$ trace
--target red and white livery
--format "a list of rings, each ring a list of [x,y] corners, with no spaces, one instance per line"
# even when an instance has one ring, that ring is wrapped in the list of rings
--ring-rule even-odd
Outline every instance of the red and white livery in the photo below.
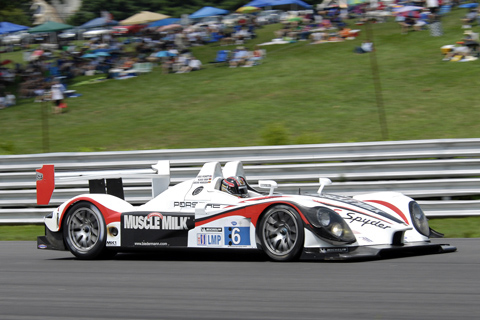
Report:
[[[99,177],[81,177],[89,180],[90,193],[76,196],[63,203],[45,218],[46,235],[38,237],[38,249],[70,250],[78,259],[90,259],[110,257],[121,251],[148,250],[160,250],[166,248],[262,249],[273,261],[287,261],[302,259],[312,260],[316,259],[335,260],[374,258],[400,253],[437,253],[456,251],[455,247],[444,244],[431,243],[429,238],[442,236],[429,228],[427,218],[416,201],[402,194],[393,192],[381,192],[349,197],[324,193],[324,187],[332,183],[329,179],[321,178],[318,193],[311,195],[292,195],[275,193],[276,182],[272,180],[260,180],[258,185],[259,191],[249,185],[241,161],[227,162],[223,167],[217,162],[206,163],[195,178],[170,187],[170,167],[168,161],[161,161],[152,167],[152,199],[143,205],[134,206],[123,199],[123,187],[118,175]],[[37,171],[37,200],[39,204],[48,204],[54,189],[54,167],[47,164]]]

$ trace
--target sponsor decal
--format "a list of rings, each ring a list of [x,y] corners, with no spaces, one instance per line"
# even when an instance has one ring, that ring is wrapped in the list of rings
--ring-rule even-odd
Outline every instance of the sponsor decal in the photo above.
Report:
[[[250,227],[227,227],[229,228],[225,228],[225,233],[224,231],[225,239],[225,244],[231,246],[249,246],[250,244]]]
[[[117,246],[127,247],[158,247],[173,246],[182,247],[187,246],[188,238],[188,230],[195,228],[194,214],[183,214],[152,212],[146,212],[127,212],[122,214],[121,219],[121,229],[119,233],[122,239],[108,239],[117,241]],[[111,247],[115,244],[109,244]]]
[[[198,234],[197,235],[197,245],[202,246],[221,246],[222,244],[222,235],[220,234],[210,234],[200,233]]]
[[[117,246],[117,241],[115,240],[107,240],[106,245],[109,246]]]
[[[165,242],[151,242],[144,241],[140,242],[136,242],[135,241],[134,246],[169,246],[169,244]]]
[[[236,227],[237,223],[236,221],[232,221],[231,223],[234,227],[235,225]]]
[[[43,179],[43,174],[39,172],[36,172],[36,181],[44,180]]]
[[[168,230],[188,230],[187,221],[190,217],[174,216],[169,216],[163,215],[159,213],[152,213],[146,216],[132,215],[124,214],[124,229],[135,229],[143,230],[141,229]]]
[[[348,252],[348,248],[342,247],[338,247],[340,248],[320,248],[320,252],[323,253],[344,253]]]
[[[392,228],[389,226],[387,226],[382,223],[382,221],[378,220],[374,220],[366,218],[363,218],[354,213],[349,212],[347,215],[348,217],[344,219],[351,224],[355,222],[360,223],[363,228],[366,225],[370,225],[374,226],[378,228],[385,229]]]
[[[194,184],[207,184],[211,182],[212,180],[212,175],[201,175],[197,176],[193,183]]]
[[[328,194],[323,194],[322,198],[340,201],[354,206],[359,207],[364,209],[375,213],[381,216],[389,219],[398,223],[403,223],[403,221],[398,219],[391,215],[365,202],[361,201],[348,197],[338,195]]]
[[[195,208],[195,206],[200,202],[174,202],[174,207],[187,208]],[[220,204],[217,204],[207,203],[206,206],[207,209],[208,207],[217,209],[220,208]]]
[[[194,196],[199,194],[199,193],[203,191],[204,187],[202,186],[198,187],[192,192],[192,196],[193,194]]]
[[[38,249],[46,249],[47,247],[48,246],[44,244],[40,244],[39,246],[38,244]]]
[[[202,227],[201,230],[201,232],[222,232],[223,230],[223,228],[219,227]]]

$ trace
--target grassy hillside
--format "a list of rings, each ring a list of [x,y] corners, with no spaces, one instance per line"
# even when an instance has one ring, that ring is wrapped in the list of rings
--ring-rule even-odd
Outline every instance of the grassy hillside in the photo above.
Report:
[[[352,41],[311,45],[308,41],[267,47],[267,58],[262,65],[251,68],[231,68],[207,64],[215,58],[216,50],[227,48],[214,45],[193,48],[194,53],[205,65],[205,70],[184,74],[162,74],[158,66],[152,73],[125,80],[110,80],[99,83],[74,86],[79,82],[85,81],[89,77],[79,77],[69,85],[83,95],[77,98],[68,99],[69,111],[63,115],[49,115],[50,151],[86,151],[239,146],[281,144],[374,141],[382,140],[369,54],[357,55],[351,51],[366,37],[363,25],[360,37]],[[388,130],[388,140],[451,138],[478,137],[480,112],[478,96],[480,61],[458,63],[441,61],[440,47],[460,40],[463,36],[460,19],[465,13],[465,9],[458,9],[442,20],[446,35],[432,38],[428,30],[402,35],[398,23],[372,24]],[[28,99],[19,101],[19,105],[0,111],[0,154],[43,153],[42,145],[41,104]],[[270,25],[259,30],[259,37],[246,45],[251,48],[257,43],[270,41],[279,25]],[[1,59],[20,59],[18,54],[2,54]]]

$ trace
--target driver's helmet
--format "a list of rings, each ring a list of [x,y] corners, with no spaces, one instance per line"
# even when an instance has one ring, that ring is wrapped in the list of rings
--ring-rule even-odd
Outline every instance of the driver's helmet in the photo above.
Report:
[[[238,177],[229,177],[223,180],[221,186],[221,191],[223,191],[238,197],[244,198],[248,197],[248,191],[246,182],[244,178],[240,176],[236,176]]]

